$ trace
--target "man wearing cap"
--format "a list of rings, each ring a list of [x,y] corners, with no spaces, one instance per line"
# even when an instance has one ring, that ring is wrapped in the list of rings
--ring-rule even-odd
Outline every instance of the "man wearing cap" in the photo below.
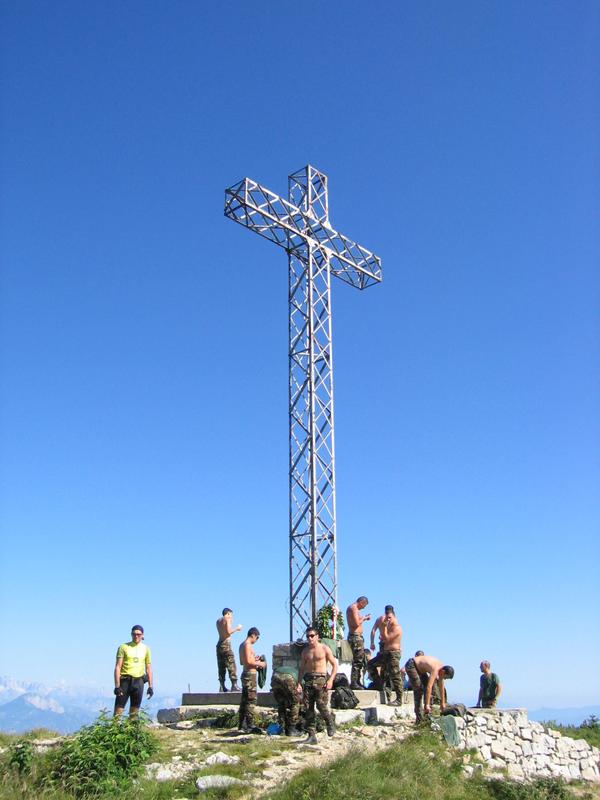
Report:
[[[153,694],[153,677],[150,650],[143,642],[144,630],[141,625],[133,625],[131,633],[131,642],[120,645],[117,651],[114,673],[114,689],[115,699],[114,716],[121,716],[129,699],[130,702],[129,718],[133,719],[137,717],[142,701],[145,675],[148,681],[147,697],[151,698]]]
[[[387,604],[385,611],[384,620],[380,627],[380,634],[384,647],[382,663],[382,674],[389,679],[396,694],[396,699],[390,702],[389,705],[401,706],[403,695],[403,680],[400,662],[401,656],[402,629],[396,618],[393,606]]]
[[[298,676],[298,669],[290,666],[279,666],[274,669],[271,680],[271,689],[278,708],[278,720],[286,736],[294,736],[301,735],[298,725],[300,709],[300,701],[297,690]]]

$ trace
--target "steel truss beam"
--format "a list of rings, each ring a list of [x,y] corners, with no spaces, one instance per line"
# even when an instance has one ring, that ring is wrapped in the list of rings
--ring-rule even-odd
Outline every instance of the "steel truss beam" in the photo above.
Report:
[[[377,256],[334,230],[329,223],[327,176],[310,165],[289,176],[289,201],[284,200],[247,177],[225,191],[225,215],[284,248],[288,252],[289,272],[289,474],[290,498],[289,529],[290,607],[290,640],[301,637],[307,625],[314,623],[318,609],[326,603],[337,605],[337,571],[331,294],[331,274],[361,290],[381,280],[381,261]]]

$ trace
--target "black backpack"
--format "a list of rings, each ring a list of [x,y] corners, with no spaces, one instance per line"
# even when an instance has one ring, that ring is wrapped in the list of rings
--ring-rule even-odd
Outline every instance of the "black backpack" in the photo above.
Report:
[[[336,709],[354,709],[360,702],[350,687],[341,685],[334,689],[331,698],[331,706]]]
[[[444,710],[440,713],[445,716],[465,717],[467,713],[467,710],[464,704],[460,703],[452,704],[446,706]]]
[[[341,686],[349,687],[350,685],[348,678],[344,673],[338,673],[335,678],[332,686],[333,690]]]

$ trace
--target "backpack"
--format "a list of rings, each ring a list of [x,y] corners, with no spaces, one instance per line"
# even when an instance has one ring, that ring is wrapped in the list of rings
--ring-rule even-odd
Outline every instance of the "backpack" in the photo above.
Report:
[[[331,698],[331,706],[336,709],[354,709],[360,702],[350,687],[341,685],[334,689]]]
[[[464,718],[466,716],[467,710],[464,704],[460,703],[455,704],[451,704],[446,706],[444,710],[440,713],[445,716],[449,716],[460,717]]]
[[[332,687],[334,690],[340,686],[349,687],[350,685],[348,678],[344,673],[338,673],[335,678],[333,682],[333,686]]]

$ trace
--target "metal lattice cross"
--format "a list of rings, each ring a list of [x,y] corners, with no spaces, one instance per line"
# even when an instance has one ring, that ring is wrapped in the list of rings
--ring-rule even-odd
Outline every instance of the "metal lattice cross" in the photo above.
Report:
[[[318,609],[327,604],[337,605],[337,571],[332,343],[330,275],[335,276],[361,290],[381,280],[381,259],[334,230],[329,223],[327,176],[309,165],[289,176],[289,201],[285,200],[247,178],[226,190],[225,215],[279,245],[287,251],[289,264],[289,464],[290,504],[289,531],[290,607],[290,640],[302,636],[307,625],[314,624]]]

